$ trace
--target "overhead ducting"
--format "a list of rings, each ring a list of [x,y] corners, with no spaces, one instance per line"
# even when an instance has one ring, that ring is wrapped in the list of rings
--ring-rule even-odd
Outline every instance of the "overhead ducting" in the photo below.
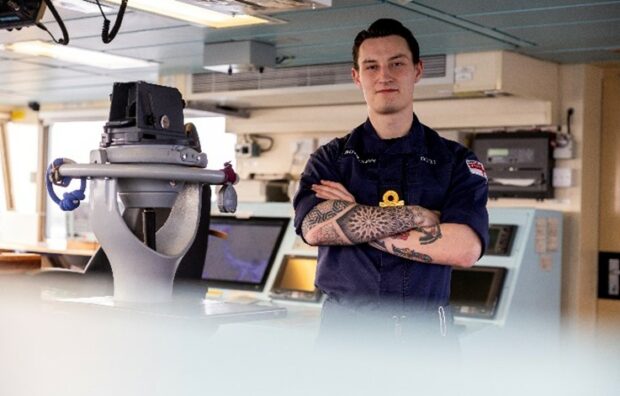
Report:
[[[558,80],[558,64],[538,60],[514,53],[503,51],[426,56],[421,57],[426,67],[424,76],[415,88],[415,101],[464,98],[513,96],[548,101],[554,108],[557,104]],[[277,68],[260,73],[255,71],[236,74],[231,76],[214,73],[201,73],[192,75],[191,88],[191,98],[250,109],[261,108],[363,103],[363,98],[359,89],[353,83],[351,77],[351,63],[345,63]]]

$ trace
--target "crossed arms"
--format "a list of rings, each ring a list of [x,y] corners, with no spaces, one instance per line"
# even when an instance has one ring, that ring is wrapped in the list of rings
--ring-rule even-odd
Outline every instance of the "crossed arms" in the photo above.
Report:
[[[376,207],[357,204],[353,196],[339,183],[326,181],[311,187],[318,197],[326,200],[313,208],[305,217],[302,223],[302,232],[305,239],[310,245],[351,245],[365,243],[383,251],[411,260],[464,267],[471,267],[477,260],[481,252],[480,240],[470,227],[461,224],[447,223],[440,224],[438,214],[419,206]]]

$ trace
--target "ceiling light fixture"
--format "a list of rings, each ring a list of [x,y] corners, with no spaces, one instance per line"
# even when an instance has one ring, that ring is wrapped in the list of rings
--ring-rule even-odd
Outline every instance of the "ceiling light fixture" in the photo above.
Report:
[[[85,0],[55,0],[54,2],[58,8],[63,8],[69,10],[86,14],[99,14],[100,12],[98,5],[93,2]],[[104,11],[113,11],[112,7],[102,3],[101,6]]]
[[[38,40],[34,40],[7,44],[0,44],[0,50],[9,51],[27,55],[48,57],[68,62],[101,68],[117,70],[123,69],[142,68],[156,66],[156,62],[148,61],[116,55],[103,52],[59,45]]]
[[[128,3],[128,7],[172,18],[181,20],[200,25],[217,28],[235,27],[248,25],[269,23],[269,19],[260,18],[255,16],[243,14],[228,14],[193,5],[177,0],[158,1],[146,0],[133,0]],[[120,4],[122,0],[105,0],[110,3]]]

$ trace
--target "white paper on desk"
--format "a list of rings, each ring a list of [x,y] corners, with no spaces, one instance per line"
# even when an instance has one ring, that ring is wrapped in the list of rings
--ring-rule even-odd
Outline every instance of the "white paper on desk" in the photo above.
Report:
[[[505,186],[509,186],[526,187],[531,186],[535,184],[537,180],[535,179],[527,178],[494,178],[493,177],[492,182],[500,184]]]

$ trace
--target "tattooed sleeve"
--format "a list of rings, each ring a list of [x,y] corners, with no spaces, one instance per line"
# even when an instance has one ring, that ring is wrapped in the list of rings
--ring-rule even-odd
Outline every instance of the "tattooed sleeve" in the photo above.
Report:
[[[408,248],[399,248],[393,245],[391,250],[387,248],[385,242],[379,240],[369,242],[369,245],[374,247],[385,252],[390,253],[395,255],[406,259],[411,260],[419,261],[427,263],[432,263],[433,260],[431,256]]]
[[[320,233],[319,240],[330,241],[330,245],[347,245],[348,241],[343,238],[338,232],[335,225],[331,224],[327,224],[319,230],[319,235]]]
[[[302,224],[302,233],[305,234],[317,225],[333,218],[349,207],[353,205],[353,203],[342,201],[335,200],[324,202],[316,206],[306,215]]]
[[[413,206],[392,207],[384,208],[358,205],[336,220],[341,229],[348,239],[355,243],[360,243],[372,241],[409,230],[415,228],[424,221],[423,214],[420,208]]]
[[[420,240],[423,244],[431,243],[440,238],[441,234],[439,225],[425,226],[425,209],[418,206],[389,207],[385,208],[360,205],[345,201],[329,200],[316,205],[306,216],[302,224],[302,232],[306,237],[311,231],[313,243],[320,245],[341,245],[365,243],[408,231],[413,229],[422,233]]]
[[[408,259],[430,263],[432,262],[432,258],[428,255],[423,253],[417,252],[415,250],[407,248],[399,248],[395,246],[393,248],[393,253],[398,256]]]

